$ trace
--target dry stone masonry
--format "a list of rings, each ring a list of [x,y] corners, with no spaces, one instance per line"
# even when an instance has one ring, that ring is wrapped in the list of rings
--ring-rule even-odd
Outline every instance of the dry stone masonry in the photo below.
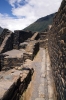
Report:
[[[13,33],[7,30],[5,31],[3,31],[3,33],[1,37],[4,39],[2,41],[1,39],[0,54],[0,72],[1,70],[0,75],[0,100],[20,100],[20,98],[23,93],[27,88],[31,80],[32,75],[34,71],[34,70],[31,66],[30,69],[27,65],[25,68],[24,64],[27,59],[29,59],[33,60],[39,49],[39,45],[38,41],[34,40],[37,39],[37,40],[39,39],[38,34],[38,33],[36,34],[35,32],[34,37],[32,32],[16,31]],[[26,46],[25,44],[26,42]],[[25,56],[26,54],[26,58]]]
[[[32,76],[34,72],[34,67],[36,66],[37,71],[35,72],[39,80],[39,76],[41,78],[40,71],[38,76],[36,72],[38,72],[37,65],[41,70],[42,74],[42,80],[40,79],[41,81],[43,87],[44,85],[44,89],[45,95],[43,92],[43,98],[41,99],[42,95],[41,94],[40,98],[34,99],[37,100],[44,100],[44,98],[47,100],[56,100],[52,98],[50,94],[53,94],[51,90],[50,92],[47,91],[52,89],[49,87],[53,86],[49,83],[53,83],[49,81],[52,76],[51,75],[53,74],[55,84],[56,89],[54,90],[58,93],[57,94],[55,98],[57,98],[57,100],[66,100],[66,0],[62,0],[61,6],[60,7],[58,11],[55,15],[53,20],[53,24],[48,26],[49,27],[47,32],[43,32],[39,33],[37,32],[33,33],[30,31],[31,32],[26,32],[21,30],[17,30],[13,32],[9,31],[8,29],[4,29],[1,35],[0,36],[0,100],[20,100],[21,97],[28,87],[28,86],[32,79]],[[38,63],[35,63],[34,58],[37,54],[39,50],[43,50],[43,54],[47,54],[45,52],[49,53],[48,57],[50,58],[49,61],[48,60],[46,55],[42,56],[44,58],[40,59],[42,57],[38,57],[38,61],[36,58],[36,62]],[[49,74],[49,66],[50,66],[48,62],[52,62],[51,63],[52,72],[51,70],[52,74],[50,72]],[[29,61],[30,62],[32,62],[34,61],[33,65],[30,65]],[[42,64],[41,68],[40,67],[40,63],[42,60]],[[48,77],[45,75],[47,72],[48,70]],[[43,81],[43,78],[46,80],[47,81]],[[43,91],[42,87],[40,87],[42,90]],[[42,54],[42,52],[39,53]],[[43,82],[45,83],[43,84],[42,82]],[[44,59],[44,64],[43,62]],[[27,63],[28,60],[29,62]],[[39,91],[40,93],[40,88]],[[44,49],[41,49],[42,48]],[[46,51],[47,50],[49,51]],[[43,74],[44,73],[44,76]],[[49,98],[50,96],[50,99]]]
[[[48,40],[49,38],[48,42],[49,56],[50,54],[51,64],[52,68],[55,82],[58,95],[58,100],[66,100],[66,0],[63,0],[60,8],[54,18],[53,24],[52,27],[48,33]]]
[[[33,60],[39,49],[39,41],[38,43],[36,40],[32,41],[27,45],[27,46],[25,50],[27,51],[24,53],[24,60],[28,59],[27,58],[31,60]]]
[[[24,60],[23,59],[23,53],[26,51],[22,49],[23,50],[19,50],[13,49],[14,50],[8,51],[2,54],[3,56],[2,61],[1,59],[1,63],[4,65],[1,66],[2,70],[7,70],[15,67],[16,65],[17,67],[20,66],[22,63],[23,65]]]
[[[48,32],[41,32],[40,34],[39,32],[39,38],[40,36],[39,44],[41,48],[42,46],[42,48],[47,46],[47,40],[48,40],[47,36]]]
[[[5,72],[1,72],[0,75],[0,92],[1,90],[0,95],[0,100],[19,100],[20,98],[20,97],[27,88],[28,85],[31,80],[31,77],[33,73],[33,69],[28,69],[28,71],[25,67],[25,69],[18,70],[12,69],[14,70],[10,70],[4,73]]]
[[[13,33],[10,31],[6,29],[5,30],[4,28],[3,33],[0,37],[1,37],[0,44],[0,53],[6,52],[6,51],[14,49],[13,48]]]
[[[15,49],[19,49],[19,44],[21,43],[26,41],[24,40],[28,40],[27,39],[32,37],[32,32],[28,32],[16,30],[15,32],[14,30],[13,38],[14,36],[13,47]]]

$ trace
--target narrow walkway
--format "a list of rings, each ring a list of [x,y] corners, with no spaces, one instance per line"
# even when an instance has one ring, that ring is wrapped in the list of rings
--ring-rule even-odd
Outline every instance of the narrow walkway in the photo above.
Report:
[[[56,93],[54,83],[51,69],[50,65],[50,61],[48,53],[48,50],[43,48],[40,48],[39,52],[38,53],[33,61],[28,63],[29,65],[30,63],[30,67],[31,65],[34,69],[34,73],[33,78],[31,84],[31,86],[29,87],[31,91],[30,90],[30,94],[29,93],[29,89],[27,95],[29,95],[31,96],[29,100],[56,100]],[[25,99],[23,100],[27,100],[29,99]]]
[[[34,81],[33,85],[34,83],[33,90],[31,100],[56,100],[56,96],[54,83],[51,69],[50,65],[50,61],[48,53],[48,50],[46,49],[40,48],[40,49],[36,57],[33,62],[32,66],[34,66],[35,72],[35,77],[33,81]]]

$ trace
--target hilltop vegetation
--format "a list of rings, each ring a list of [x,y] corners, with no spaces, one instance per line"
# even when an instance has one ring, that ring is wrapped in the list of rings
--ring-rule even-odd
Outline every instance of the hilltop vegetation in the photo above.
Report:
[[[40,32],[45,31],[48,27],[48,25],[52,24],[54,15],[56,14],[54,13],[50,15],[48,15],[39,19],[35,22],[30,25],[23,30],[28,31],[34,31],[32,32],[36,31]]]

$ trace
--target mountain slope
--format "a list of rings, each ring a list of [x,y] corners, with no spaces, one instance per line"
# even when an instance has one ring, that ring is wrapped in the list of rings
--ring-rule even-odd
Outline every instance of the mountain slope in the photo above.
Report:
[[[0,27],[0,35],[2,33],[3,29],[4,28]]]
[[[56,14],[54,13],[55,14],[48,15],[39,19],[35,22],[24,29],[26,31],[34,31],[32,32],[36,31],[40,32],[45,31],[48,27],[48,25],[52,24],[54,15]]]

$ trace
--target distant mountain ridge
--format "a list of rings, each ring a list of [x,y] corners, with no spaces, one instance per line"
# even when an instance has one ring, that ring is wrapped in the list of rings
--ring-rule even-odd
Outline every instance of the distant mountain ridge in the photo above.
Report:
[[[48,25],[51,25],[53,21],[53,18],[56,13],[54,13],[49,15],[48,15],[44,17],[40,18],[35,22],[30,25],[23,30],[28,31],[34,31],[32,32],[36,31],[40,32],[45,31],[48,27]]]
[[[0,34],[3,32],[3,28],[1,26],[0,29]]]

